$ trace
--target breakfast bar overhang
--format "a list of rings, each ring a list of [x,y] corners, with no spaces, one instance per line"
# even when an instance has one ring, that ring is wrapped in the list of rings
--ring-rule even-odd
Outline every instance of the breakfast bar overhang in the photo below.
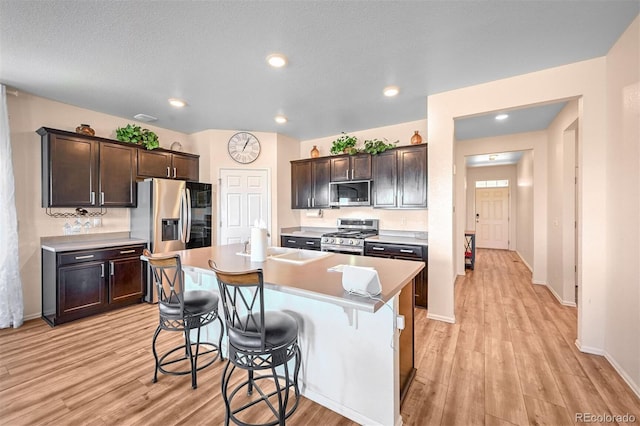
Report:
[[[251,262],[251,257],[242,254],[242,244],[178,251],[185,271],[187,289],[207,289],[218,293],[218,288],[214,273],[208,266],[209,259],[213,260],[219,269],[232,272],[262,268],[264,274],[265,306],[266,310],[281,310],[295,317],[299,325],[299,342],[302,354],[302,365],[299,376],[301,395],[359,423],[370,425],[398,426],[402,424],[400,413],[401,394],[408,386],[414,374],[413,351],[413,278],[425,267],[423,262],[378,258],[331,253],[295,262],[270,256],[263,262]],[[376,268],[382,287],[381,293],[374,298],[352,295],[343,290],[341,273],[327,270],[338,265],[348,265]],[[217,336],[220,329],[212,328],[203,332]]]

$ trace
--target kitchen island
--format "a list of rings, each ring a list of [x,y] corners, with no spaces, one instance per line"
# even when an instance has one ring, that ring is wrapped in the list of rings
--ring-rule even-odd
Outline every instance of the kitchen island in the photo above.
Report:
[[[302,356],[302,365],[299,378],[302,395],[361,424],[390,426],[401,425],[400,408],[401,391],[408,386],[415,371],[413,367],[413,278],[425,267],[422,262],[378,258],[332,253],[316,253],[320,257],[306,258],[296,262],[270,257],[264,262],[251,262],[250,257],[242,254],[242,244],[179,251],[186,276],[186,287],[192,289],[203,288],[218,292],[215,276],[208,266],[209,259],[213,260],[220,269],[228,271],[242,271],[261,268],[264,274],[266,310],[283,310],[295,317],[299,324],[299,340]],[[374,299],[347,294],[342,287],[342,273],[327,270],[338,265],[374,267],[378,272],[382,288],[381,294]],[[219,329],[212,328],[204,332],[213,338],[218,335]],[[396,320],[400,315],[404,315],[404,322]]]

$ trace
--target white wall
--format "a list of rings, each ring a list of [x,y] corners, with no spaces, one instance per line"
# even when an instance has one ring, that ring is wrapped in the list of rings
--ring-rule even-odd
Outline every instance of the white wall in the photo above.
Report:
[[[409,210],[379,209],[363,207],[347,207],[338,209],[324,209],[322,218],[307,217],[304,210],[299,210],[299,218],[301,226],[335,227],[337,218],[350,217],[379,219],[381,230],[428,231],[428,209]],[[419,131],[423,138],[423,143],[427,143],[426,132],[426,126],[427,120],[420,120],[371,129],[348,133],[358,138],[358,147],[363,147],[364,140],[376,138],[382,140],[387,139],[390,143],[399,140],[397,146],[409,145],[415,130]],[[310,152],[314,145],[320,150],[320,156],[329,156],[332,142],[341,135],[333,135],[325,137],[300,142],[300,158],[310,158]]]
[[[466,222],[467,201],[465,187],[466,176],[465,157],[469,155],[488,154],[498,152],[506,152],[531,150],[535,153],[536,161],[532,163],[534,169],[533,174],[533,195],[534,199],[533,226],[533,257],[530,264],[532,268],[533,282],[538,283],[545,283],[547,271],[546,264],[546,249],[547,243],[546,224],[547,220],[546,207],[547,176],[546,172],[547,164],[547,135],[545,131],[540,131],[461,141],[455,141],[455,162],[458,172],[455,177],[456,205],[456,212],[455,217],[457,238],[463,238],[463,233]],[[463,250],[460,244],[454,255],[458,274],[464,274],[464,257],[457,250]],[[510,231],[516,232],[512,227]]]
[[[607,182],[600,208],[606,211],[606,220],[601,224],[606,234],[605,248],[599,251],[607,271],[603,281],[606,287],[605,299],[599,301],[606,306],[604,354],[632,386],[640,398],[640,275],[638,267],[640,263],[640,251],[638,247],[640,240],[640,55],[640,17],[636,19],[608,53],[606,62],[607,80],[607,114],[606,157],[598,159],[607,168]],[[586,244],[598,244],[597,240],[592,242],[585,241]]]
[[[517,165],[517,185],[516,189],[517,197],[516,217],[517,225],[517,241],[516,250],[521,258],[530,270],[533,271],[534,247],[534,237],[533,233],[534,225],[534,198],[533,194],[534,178],[534,152],[531,150],[526,150]]]
[[[272,242],[279,246],[280,237],[279,232],[281,228],[286,227],[300,226],[300,216],[298,211],[291,209],[291,170],[290,161],[299,159],[299,148],[300,142],[296,139],[287,136],[282,134],[277,134],[277,172],[276,176],[277,180],[278,204],[278,227],[276,230],[275,239],[272,238]]]
[[[16,206],[18,219],[20,271],[23,288],[25,320],[41,316],[41,256],[40,237],[61,235],[65,219],[55,219],[46,215],[45,210],[41,205],[41,149],[40,136],[34,132],[42,126],[74,132],[79,123],[88,123],[96,132],[96,136],[115,139],[115,129],[136,121],[96,112],[49,100],[20,92],[17,97],[7,96],[13,163],[16,191]],[[91,229],[95,233],[129,231],[129,208],[111,208],[102,219],[102,227]],[[142,123],[136,123],[153,131],[158,135],[161,146],[167,149],[176,139],[185,145],[187,135]],[[73,209],[54,209],[54,211],[70,211]]]
[[[517,241],[516,227],[517,223],[516,211],[517,205],[517,191],[516,193],[517,182],[516,165],[504,165],[501,166],[466,167],[466,198],[465,202],[466,206],[466,217],[465,230],[476,230],[475,213],[476,215],[475,202],[476,189],[475,186],[476,181],[495,180],[509,180],[509,200],[508,249],[512,250],[516,247]]]
[[[579,221],[582,225],[582,282],[578,329],[578,343],[583,350],[596,351],[604,347],[605,310],[604,305],[606,268],[601,255],[606,250],[605,231],[606,218],[601,195],[605,193],[606,170],[603,164],[606,150],[606,103],[605,95],[606,59],[602,57],[430,96],[428,98],[429,182],[430,220],[432,224],[429,237],[430,243],[429,283],[430,315],[454,319],[453,286],[457,269],[462,263],[463,228],[454,224],[454,195],[457,202],[464,202],[464,196],[458,201],[453,181],[453,166],[457,151],[454,145],[454,119],[461,117],[565,99],[580,98],[579,105],[581,118],[579,131],[581,147],[579,160],[584,174],[580,197],[582,202]],[[540,162],[545,161],[546,155],[540,156],[537,151],[534,166],[534,208],[546,202],[538,197],[538,180],[542,179],[537,172]],[[538,265],[547,261],[538,257],[538,244],[534,244],[534,276]],[[539,233],[546,234],[546,214],[541,227],[534,223],[534,239]],[[539,219],[534,211],[534,221]]]
[[[562,304],[575,306],[575,281],[569,281],[573,279],[573,275],[564,268],[568,265],[569,271],[573,271],[574,261],[574,206],[575,192],[572,178],[575,165],[575,129],[569,130],[574,124],[578,117],[578,100],[572,100],[559,113],[547,129],[548,141],[547,161],[548,167],[547,171],[549,184],[547,194],[548,214],[547,231],[548,238],[547,251],[547,284]],[[572,137],[573,146],[568,140]]]

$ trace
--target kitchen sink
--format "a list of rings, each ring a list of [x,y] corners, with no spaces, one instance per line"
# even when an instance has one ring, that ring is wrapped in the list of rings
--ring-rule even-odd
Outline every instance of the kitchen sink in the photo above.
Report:
[[[269,257],[276,256],[289,253],[297,249],[295,249],[283,247],[278,247],[272,246],[274,247],[269,247],[268,246],[266,255]],[[237,255],[244,256],[251,256],[250,252],[245,253],[243,252],[238,252]]]
[[[293,251],[286,253],[270,257],[270,259],[276,261],[287,262],[297,264],[304,264],[318,260],[325,257],[333,255],[333,253],[329,252],[316,251],[300,249],[293,249]]]

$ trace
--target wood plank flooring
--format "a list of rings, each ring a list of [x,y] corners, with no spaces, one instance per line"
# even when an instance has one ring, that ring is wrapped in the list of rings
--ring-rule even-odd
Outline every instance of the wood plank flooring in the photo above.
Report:
[[[475,270],[458,280],[455,290],[456,324],[427,320],[425,310],[416,309],[416,377],[401,409],[405,425],[572,425],[577,412],[620,414],[633,413],[640,424],[640,402],[604,358],[580,353],[573,343],[576,335],[576,310],[559,305],[545,287],[531,285],[531,274],[514,253],[496,250],[478,250]],[[151,383],[153,364],[150,343],[157,321],[157,307],[144,304],[52,328],[40,320],[27,321],[22,328],[0,330],[0,425],[201,425],[223,424],[224,412],[219,389],[219,381],[224,363],[217,363],[198,374],[198,390],[191,390],[189,377],[161,376],[156,384]],[[303,397],[297,411],[286,424],[292,425],[354,425],[351,421]],[[158,343],[168,348],[179,333],[168,333],[169,338]]]

